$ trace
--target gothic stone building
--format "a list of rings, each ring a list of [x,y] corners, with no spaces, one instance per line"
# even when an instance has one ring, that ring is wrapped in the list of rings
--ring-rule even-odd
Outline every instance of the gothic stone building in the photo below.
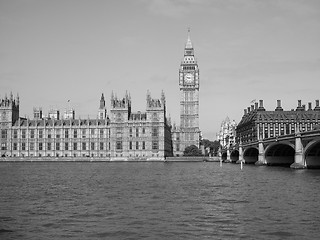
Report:
[[[263,100],[259,100],[259,106],[257,102],[244,110],[244,114],[236,129],[236,143],[248,143],[262,139],[280,136],[280,135],[293,134],[298,130],[300,131],[311,131],[316,125],[320,124],[320,111],[319,100],[316,100],[316,105],[312,110],[312,105],[309,101],[307,110],[306,106],[301,104],[301,100],[298,100],[298,105],[296,108],[285,112],[281,106],[281,101],[277,100],[277,108],[273,111],[266,111],[263,105]]]
[[[175,156],[181,156],[186,147],[193,145],[200,147],[200,140],[199,117],[199,70],[197,62],[194,55],[194,49],[188,32],[188,37],[187,42],[185,46],[184,53],[184,57],[180,65],[179,72],[180,101],[180,126],[173,125],[172,131],[173,151]]]
[[[119,99],[112,94],[111,99],[111,108],[108,116],[103,93],[100,102],[97,119],[75,119],[75,113],[73,109],[66,111],[62,119],[58,110],[50,110],[48,117],[43,117],[42,113],[42,109],[34,109],[34,117],[32,120],[19,117],[19,95],[15,98],[11,95],[0,100],[0,114],[1,134],[0,138],[1,154],[2,157],[26,157],[30,158],[35,157],[40,158],[65,157],[69,158],[90,157],[114,160],[162,160],[167,156],[172,156],[171,132],[166,116],[166,103],[163,91],[160,99],[152,99],[149,92],[147,94],[147,107],[145,112],[131,112],[131,98],[127,93],[123,99]]]
[[[223,121],[222,121],[219,133],[217,135],[217,139],[219,142],[222,148],[229,148],[235,145],[236,131],[237,124],[236,124],[235,120],[231,121],[228,116],[227,118]]]

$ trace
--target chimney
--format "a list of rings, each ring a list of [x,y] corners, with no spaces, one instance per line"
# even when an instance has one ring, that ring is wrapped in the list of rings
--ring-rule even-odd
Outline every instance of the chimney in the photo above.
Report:
[[[298,100],[298,105],[296,109],[296,111],[303,111],[304,109],[304,108],[301,104],[301,100]]]
[[[260,106],[258,107],[263,108],[263,100],[259,100],[259,104]]]
[[[42,119],[42,108],[38,107],[40,108],[33,108],[34,118],[35,119],[40,120],[38,119]]]
[[[281,100],[277,100],[277,106],[275,110],[276,111],[283,111],[283,108],[281,106]]]
[[[316,106],[315,106],[314,110],[319,111],[320,111],[319,100],[314,101],[316,102]]]
[[[247,107],[248,114],[250,111],[250,107]]]
[[[251,111],[255,110],[254,109],[254,105],[251,105]]]
[[[247,113],[247,109],[244,109],[244,115],[248,114]]]
[[[311,111],[312,109],[312,103],[310,101],[308,104],[308,111]]]
[[[263,106],[263,100],[259,100],[259,106],[258,111],[265,111],[265,108]]]

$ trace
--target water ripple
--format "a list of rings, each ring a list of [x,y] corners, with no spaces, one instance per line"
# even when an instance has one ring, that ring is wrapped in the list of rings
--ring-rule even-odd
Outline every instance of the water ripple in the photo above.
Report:
[[[0,239],[11,239],[158,239],[317,239],[320,225],[320,205],[316,198],[320,192],[318,187],[320,182],[319,171],[303,171],[298,173],[285,168],[272,167],[260,168],[245,165],[244,171],[239,171],[238,165],[226,164],[221,168],[217,163],[179,163],[175,164],[151,163],[41,163],[37,164],[29,163],[0,164]]]

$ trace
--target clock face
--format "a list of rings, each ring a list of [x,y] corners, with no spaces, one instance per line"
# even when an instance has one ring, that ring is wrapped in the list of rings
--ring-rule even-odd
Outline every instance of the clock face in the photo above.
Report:
[[[186,84],[193,84],[194,80],[194,75],[190,73],[188,73],[184,76],[184,80]]]

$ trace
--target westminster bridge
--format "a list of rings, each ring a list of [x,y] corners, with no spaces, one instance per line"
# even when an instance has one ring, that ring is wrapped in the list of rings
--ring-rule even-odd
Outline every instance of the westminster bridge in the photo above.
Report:
[[[220,154],[223,161],[232,162],[236,162],[238,163],[242,161],[247,164],[264,165],[278,165],[289,166],[292,168],[320,168],[320,128],[319,130],[315,130],[303,132],[297,132],[294,134],[283,135],[275,137],[262,139],[253,142],[245,143],[240,143],[239,145],[229,149],[222,149]]]

